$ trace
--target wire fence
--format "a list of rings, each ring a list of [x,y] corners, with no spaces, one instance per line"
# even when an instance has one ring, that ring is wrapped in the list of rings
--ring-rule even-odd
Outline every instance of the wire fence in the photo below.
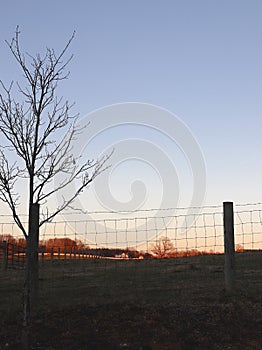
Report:
[[[222,332],[227,334],[229,327],[233,329],[228,337],[236,336],[235,322],[240,325],[238,330],[243,332],[243,324],[250,324],[253,340],[253,331],[260,319],[262,287],[262,204],[235,205],[231,213],[231,203],[222,203],[224,205],[200,208],[186,208],[115,213],[102,212],[90,213],[86,220],[82,214],[69,214],[41,227],[39,241],[37,287],[29,292],[35,292],[37,303],[32,324],[33,335],[50,323],[50,330],[61,329],[58,333],[66,342],[60,348],[67,348],[69,336],[75,342],[79,337],[79,329],[85,329],[85,338],[89,328],[94,326],[94,335],[101,326],[106,338],[115,339],[107,329],[113,322],[114,332],[121,333],[121,325],[129,329],[131,322],[135,322],[136,332],[147,325],[151,329],[153,319],[156,325],[153,331],[164,328],[162,339],[180,329],[181,324],[187,325],[181,334],[181,339],[192,333],[192,319],[196,322],[196,329],[193,333],[193,337],[202,336],[212,323],[213,334],[217,334],[217,327],[227,320]],[[26,258],[26,242],[10,216],[0,216],[0,254],[1,302],[0,309],[3,320],[8,319],[7,324],[11,324],[9,315],[13,315],[15,330],[19,328],[18,317],[23,314],[23,298],[27,273],[25,268]],[[213,348],[214,340],[210,338],[210,347],[201,341],[199,348]],[[199,333],[199,323],[206,319],[203,328]],[[140,333],[133,333],[131,337],[142,338]],[[185,348],[196,348],[193,343],[188,343]],[[175,316],[178,323],[168,325]],[[50,338],[39,333],[42,341]],[[79,343],[78,348],[91,348],[84,345]],[[37,342],[37,348],[50,348],[50,346],[40,346]],[[163,316],[158,317],[159,311],[163,309]],[[49,331],[51,340],[54,334]],[[125,339],[121,344],[128,344]],[[141,318],[141,323],[136,322]]]
[[[77,221],[74,213],[74,220],[70,219],[71,213],[66,214],[63,218],[43,225],[40,230],[39,245],[39,260],[44,261],[94,259],[138,259],[161,258],[176,258],[180,257],[210,254],[220,254],[224,252],[224,235],[223,206],[207,206],[200,208],[171,208],[159,210],[155,209],[129,212],[94,212],[88,214],[88,219],[84,219],[82,214]],[[235,250],[239,252],[262,249],[262,203],[253,204],[238,204],[234,206],[234,224]],[[26,242],[16,225],[10,216],[0,216],[0,254],[2,262],[6,257],[8,267],[23,267],[25,260],[25,252]],[[25,220],[24,225],[28,225]]]

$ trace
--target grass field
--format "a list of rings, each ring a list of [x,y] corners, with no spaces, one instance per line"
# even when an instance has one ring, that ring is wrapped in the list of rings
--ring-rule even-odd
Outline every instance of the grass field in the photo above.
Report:
[[[147,349],[158,350],[172,349],[176,350],[207,349],[262,349],[262,252],[236,254],[236,269],[237,273],[236,292],[232,295],[226,295],[224,289],[223,256],[219,255],[184,258],[178,259],[129,261],[91,260],[72,262],[57,262],[40,268],[39,307],[32,320],[31,333],[32,349],[124,349],[143,350]],[[21,349],[22,300],[23,270],[0,271],[1,283],[0,289],[1,305],[0,349]]]

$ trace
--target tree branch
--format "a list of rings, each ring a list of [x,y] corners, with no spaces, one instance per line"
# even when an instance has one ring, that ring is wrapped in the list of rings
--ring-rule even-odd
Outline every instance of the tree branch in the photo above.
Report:
[[[54,49],[47,48],[44,55],[23,54],[19,42],[20,32],[18,26],[11,42],[5,41],[22,71],[24,81],[15,84],[22,99],[19,103],[16,98],[17,94],[13,92],[13,83],[7,88],[0,80],[0,131],[5,137],[7,145],[23,163],[22,168],[15,165],[11,166],[7,158],[3,156],[0,166],[0,191],[1,199],[8,204],[12,212],[14,219],[26,237],[26,232],[17,213],[19,195],[14,190],[14,184],[20,178],[28,179],[28,191],[29,207],[34,203],[42,204],[55,193],[66,188],[74,180],[78,185],[75,192],[70,198],[64,199],[63,203],[51,214],[46,216],[39,225],[51,220],[59,213],[67,207],[71,205],[74,200],[100,173],[106,169],[105,164],[112,154],[97,160],[89,160],[81,164],[81,158],[74,159],[72,152],[73,142],[84,129],[76,126],[77,115],[70,116],[70,111],[73,105],[57,96],[57,87],[60,82],[68,78],[69,74],[66,70],[69,63],[72,59],[73,55],[64,60],[65,55],[76,33],[74,32],[61,52],[57,56]],[[57,188],[50,189],[50,182],[62,174],[63,178]],[[61,140],[57,141],[57,134],[64,134]]]
[[[26,239],[27,238],[27,234],[25,229],[17,213],[17,207],[19,204],[18,202],[19,198],[18,194],[14,192],[14,185],[20,174],[20,170],[16,166],[15,164],[10,167],[8,162],[2,150],[0,150],[0,158],[1,156],[0,165],[0,199],[8,205],[11,210],[14,219],[19,228],[21,229]]]

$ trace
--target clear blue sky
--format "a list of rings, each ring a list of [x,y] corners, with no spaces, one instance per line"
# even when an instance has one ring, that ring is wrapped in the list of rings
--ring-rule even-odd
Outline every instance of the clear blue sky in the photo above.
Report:
[[[64,84],[61,91],[64,97],[77,104],[73,108],[83,116],[98,108],[117,103],[133,101],[157,105],[174,113],[187,125],[202,150],[205,161],[207,180],[205,204],[219,204],[226,199],[241,203],[250,202],[261,202],[262,184],[262,38],[262,2],[258,0],[210,0],[156,1],[152,0],[68,1],[10,1],[1,6],[0,25],[0,47],[1,53],[0,76],[3,81],[18,80],[20,76],[4,40],[11,38],[18,23],[21,30],[21,46],[31,53],[40,52],[47,46],[60,50],[75,29],[76,37],[70,49],[75,56],[70,65],[71,77]],[[157,177],[157,172],[147,175],[151,168],[146,168],[146,161],[136,165],[131,160],[130,165],[126,162],[112,173],[110,187],[115,197],[122,202],[130,199],[130,184],[135,179],[141,179],[148,188],[147,205],[157,206],[161,182]],[[106,147],[112,145],[121,133],[121,140],[136,137],[148,139],[155,144],[159,142],[168,156],[174,151],[168,144],[141,130],[131,128],[104,134],[99,142]],[[179,169],[185,167],[183,157],[178,155],[175,160],[181,185],[181,205],[188,204],[188,198],[183,199],[184,193],[192,188],[187,170]],[[153,191],[157,199],[150,201]]]

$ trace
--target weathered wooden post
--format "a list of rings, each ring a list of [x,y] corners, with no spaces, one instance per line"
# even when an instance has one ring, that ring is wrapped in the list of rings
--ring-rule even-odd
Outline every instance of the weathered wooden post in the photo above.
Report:
[[[44,266],[45,254],[45,247],[43,244],[41,247],[41,254],[42,266]]]
[[[18,266],[22,265],[20,263],[20,247],[17,243],[17,253],[16,251],[17,255],[17,258]]]
[[[60,247],[58,247],[58,259],[60,262],[60,255],[61,251]]]
[[[54,261],[54,248],[53,247],[51,248],[50,257],[51,263],[55,262]]]
[[[2,267],[5,271],[7,269],[8,263],[8,246],[6,241],[3,241],[2,244]]]
[[[225,286],[226,292],[231,293],[234,291],[235,285],[235,254],[234,231],[234,221],[233,202],[224,202],[223,205],[224,232],[224,253],[225,259],[224,264],[225,282]]]
[[[11,248],[11,266],[14,267],[14,256],[16,252],[15,249],[15,243],[12,243],[10,244]]]

